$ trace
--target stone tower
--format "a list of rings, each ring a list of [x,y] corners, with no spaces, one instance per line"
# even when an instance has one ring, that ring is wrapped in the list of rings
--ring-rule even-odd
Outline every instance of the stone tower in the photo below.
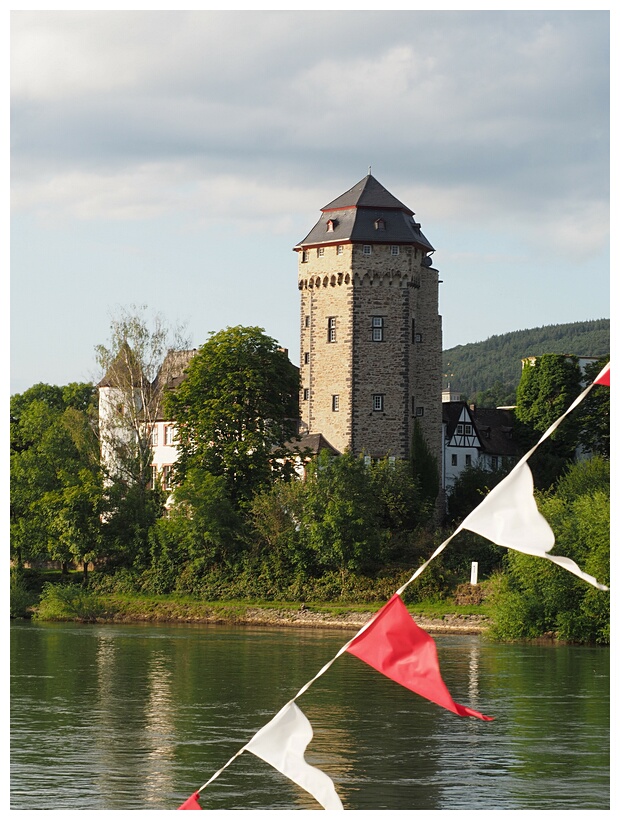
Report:
[[[441,361],[442,341],[441,318],[438,312],[438,271],[431,266],[432,246],[422,233],[412,211],[383,187],[373,176],[369,175],[322,209],[321,217],[307,236],[294,249],[298,254],[298,285],[301,297],[301,419],[309,433],[321,433],[336,449],[377,458],[392,456],[400,459],[409,457],[414,420],[418,419],[429,447],[441,466]]]

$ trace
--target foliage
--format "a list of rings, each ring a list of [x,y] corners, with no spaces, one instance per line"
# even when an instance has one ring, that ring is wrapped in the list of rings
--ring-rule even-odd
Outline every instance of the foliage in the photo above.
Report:
[[[509,469],[504,467],[493,470],[474,464],[465,468],[455,480],[447,495],[448,519],[455,523],[460,523],[476,507],[480,504],[483,499],[508,473]]]
[[[436,458],[432,453],[423,435],[419,421],[415,418],[413,430],[410,461],[412,473],[419,486],[421,494],[431,507],[435,503],[440,487],[440,474]]]
[[[546,560],[509,550],[506,557],[505,573],[496,595],[494,635],[504,640],[536,637],[551,633],[560,639],[581,643],[609,643],[609,593],[598,590],[565,570]],[[556,542],[553,553],[570,557],[586,572],[595,576],[600,583],[609,584],[610,545],[609,540],[609,464],[600,457],[588,462],[581,462],[572,466],[552,491],[538,497],[539,509],[548,521],[555,535]]]
[[[37,596],[33,592],[28,585],[22,569],[18,567],[12,567],[10,573],[10,618],[23,618],[28,616]]]
[[[98,446],[95,427],[96,401],[95,392],[91,384],[72,384],[65,387],[38,385],[11,398],[11,552],[17,563],[37,559],[85,562],[99,553],[101,545],[99,514],[102,501],[102,487],[98,464]]]
[[[575,411],[576,417],[580,425],[579,442],[587,452],[598,454],[610,458],[610,387],[596,384]],[[585,383],[591,384],[609,360],[609,356],[605,356],[600,361],[588,364],[584,369]]]
[[[525,450],[530,448],[551,425],[563,415],[577,396],[582,392],[580,369],[576,358],[553,354],[544,354],[524,367],[517,391],[516,419],[519,423],[517,433]],[[544,447],[536,451],[528,461],[538,488],[548,488],[565,470],[574,459],[579,437],[579,422],[572,412],[547,441]]]
[[[483,406],[488,406],[478,400],[477,394],[492,389],[498,382],[508,391],[516,390],[521,374],[521,359],[530,356],[537,356],[547,353],[561,354],[568,351],[578,355],[605,356],[610,352],[610,319],[599,320],[553,325],[495,335],[484,341],[454,347],[443,351],[442,363],[444,378],[463,394]],[[500,405],[516,403],[501,400]]]
[[[214,476],[224,476],[229,497],[237,507],[250,500],[258,491],[266,488],[281,476],[293,471],[283,446],[294,434],[296,427],[299,380],[298,372],[275,340],[265,334],[261,328],[236,326],[214,333],[200,349],[187,368],[187,377],[175,391],[166,395],[166,413],[179,424],[177,475],[181,483],[192,468],[198,468]]]
[[[34,618],[38,620],[72,621],[89,622],[95,621],[105,614],[105,608],[96,594],[73,584],[45,584],[39,603],[34,613]]]

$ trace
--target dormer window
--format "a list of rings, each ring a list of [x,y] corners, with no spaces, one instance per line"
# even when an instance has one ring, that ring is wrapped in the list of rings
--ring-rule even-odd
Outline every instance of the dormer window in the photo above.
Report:
[[[385,224],[385,220],[381,218],[375,220],[374,224],[375,230],[382,231],[384,231],[386,226]]]
[[[333,219],[331,219],[327,221],[327,226],[326,228],[327,232],[333,232],[338,223],[338,221]]]

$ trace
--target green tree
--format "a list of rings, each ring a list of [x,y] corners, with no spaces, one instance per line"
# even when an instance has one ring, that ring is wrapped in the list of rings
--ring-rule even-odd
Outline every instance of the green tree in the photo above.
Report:
[[[199,468],[214,476],[224,476],[229,496],[235,505],[241,505],[279,477],[291,475],[292,469],[284,443],[294,435],[296,429],[299,380],[298,372],[275,340],[265,334],[261,328],[236,326],[213,334],[188,365],[186,378],[177,389],[166,395],[166,409],[169,416],[177,420],[179,456],[177,464],[177,478],[183,482],[192,468]]]
[[[575,411],[581,429],[579,439],[581,444],[587,452],[598,454],[608,459],[610,455],[610,388],[602,385],[595,385],[579,407]],[[589,364],[584,368],[585,384],[591,384],[609,360],[609,355],[595,362]]]
[[[505,561],[505,573],[496,604],[495,631],[497,636],[505,639],[532,638],[551,632],[561,639],[581,643],[608,643],[610,618],[609,593],[597,589],[547,560],[508,550]],[[571,465],[552,491],[539,495],[537,501],[540,510],[549,523],[555,535],[554,553],[572,558],[583,570],[593,575],[602,583],[609,584],[610,550],[609,526],[610,520],[609,463],[599,457]]]
[[[422,496],[431,505],[435,504],[440,488],[440,475],[437,460],[430,450],[422,432],[420,424],[416,418],[414,422],[410,461],[412,473],[419,486]]]
[[[98,445],[94,423],[96,395],[92,385],[71,384],[63,388],[39,384],[11,398],[11,552],[17,564],[37,558],[60,560],[65,568],[69,561],[84,562],[100,554],[101,540],[99,514],[101,510],[102,490],[98,462]]]
[[[545,354],[532,360],[524,366],[517,391],[516,420],[516,434],[523,449],[529,449],[540,437],[568,408],[581,391],[581,373],[576,357],[553,354]],[[575,414],[569,414],[552,436],[535,452],[529,461],[537,488],[546,488],[552,485],[574,459],[579,437],[579,427]]]
[[[374,571],[381,565],[385,530],[381,526],[382,505],[375,491],[370,473],[361,457],[357,458],[348,452],[334,457],[324,451],[309,464],[306,477],[303,508],[299,522],[301,539],[321,569],[339,571],[343,579],[347,572],[366,573]]]

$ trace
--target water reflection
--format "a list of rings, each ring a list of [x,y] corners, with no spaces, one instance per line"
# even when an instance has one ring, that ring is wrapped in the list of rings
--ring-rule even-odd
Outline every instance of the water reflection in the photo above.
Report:
[[[314,630],[173,626],[97,626],[15,623],[11,628],[12,712],[11,809],[174,809],[239,750],[342,645],[349,634]],[[306,758],[331,776],[346,809],[609,809],[609,652],[601,649],[492,645],[475,636],[438,636],[437,642],[442,674],[455,700],[497,718],[491,723],[456,716],[402,688],[346,652],[298,702],[315,730]],[[206,809],[321,809],[312,798],[254,755],[243,754],[202,794],[201,803]]]

